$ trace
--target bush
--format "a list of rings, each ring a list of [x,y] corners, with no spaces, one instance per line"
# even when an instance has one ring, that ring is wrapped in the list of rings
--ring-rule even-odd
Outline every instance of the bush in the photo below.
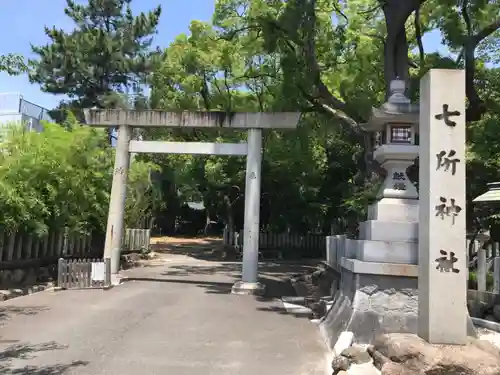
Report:
[[[32,233],[41,234],[47,232],[49,228],[67,227],[71,232],[85,233],[93,230],[104,231],[107,217],[112,178],[114,151],[108,144],[105,131],[80,125],[76,122],[64,127],[50,123],[44,123],[44,131],[40,133],[28,131],[22,125],[16,124],[3,127],[0,136],[0,225],[9,231],[21,230]],[[154,205],[152,202],[155,196],[149,176],[152,169],[159,169],[155,164],[134,161],[131,168],[129,189],[130,201],[142,196],[140,204],[127,203],[127,216],[136,218],[148,214]]]

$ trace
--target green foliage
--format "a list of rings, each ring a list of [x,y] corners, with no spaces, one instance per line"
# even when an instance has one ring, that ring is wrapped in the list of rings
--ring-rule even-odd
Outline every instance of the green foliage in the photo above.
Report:
[[[102,228],[107,211],[111,166],[110,149],[105,146],[101,132],[85,127],[78,126],[69,131],[55,124],[45,123],[43,133],[26,131],[22,125],[13,125],[5,128],[1,141],[0,168],[1,193],[0,198],[0,223],[10,230],[20,229],[40,233],[45,232],[50,228],[68,227],[72,230],[84,232],[93,228]]]
[[[261,207],[261,227],[273,230],[344,232],[355,235],[358,221],[364,219],[367,205],[373,201],[380,183],[367,169],[366,151],[372,151],[357,127],[369,117],[372,108],[385,101],[384,51],[388,27],[381,5],[397,4],[397,1],[361,0],[344,1],[332,0],[217,0],[211,22],[191,21],[189,33],[179,35],[164,52],[151,51],[151,38],[159,23],[160,7],[134,18],[130,10],[130,0],[90,0],[84,3],[68,0],[66,13],[76,24],[72,32],[46,28],[49,45],[32,47],[39,59],[32,63],[31,79],[41,84],[45,92],[68,94],[70,101],[59,106],[57,120],[61,127],[46,136],[15,132],[9,136],[21,151],[2,155],[14,171],[0,169],[7,177],[0,182],[3,222],[10,227],[22,225],[37,230],[63,222],[71,222],[74,229],[103,225],[109,190],[112,150],[102,144],[102,132],[81,129],[81,107],[91,107],[207,111],[301,111],[303,115],[297,131],[265,131]],[[486,183],[500,179],[500,148],[496,140],[500,124],[500,71],[497,65],[499,60],[498,1],[469,0],[457,1],[424,0],[406,21],[410,66],[408,95],[415,101],[419,100],[418,81],[430,68],[466,68],[468,102],[475,108],[476,119],[468,123],[468,153],[467,157],[468,201],[484,191]],[[186,201],[203,201],[208,219],[222,218],[231,227],[241,227],[244,198],[245,158],[231,157],[154,154],[135,157],[130,174],[126,220],[128,226],[147,226],[158,212],[174,219],[179,213],[176,208]],[[237,142],[246,140],[244,134],[220,130],[148,129],[140,134],[145,139],[185,141]],[[420,40],[430,31],[440,31],[450,54],[428,53]],[[32,161],[39,157],[28,153],[39,148],[47,165],[57,164],[53,172]],[[130,101],[129,91],[140,93],[144,82],[151,86],[151,96],[138,95]],[[93,194],[88,205],[77,211],[81,199]],[[102,176],[94,181],[85,174],[92,171]],[[13,65],[0,58],[0,70]],[[20,168],[24,182],[13,179]],[[69,170],[77,176],[74,182],[66,176]],[[37,172],[41,182],[31,182]],[[67,162],[57,159],[68,153]],[[52,147],[60,153],[49,156]]]
[[[43,91],[56,94],[65,94],[78,101],[81,107],[106,106],[109,95],[116,91],[120,92],[139,91],[154,66],[155,58],[151,51],[152,35],[155,34],[161,12],[161,6],[146,14],[133,15],[130,6],[131,0],[90,0],[85,4],[71,0],[67,0],[66,15],[74,21],[75,29],[68,33],[53,27],[44,29],[51,42],[44,46],[31,46],[38,59],[31,62],[32,68],[30,75],[31,80],[40,84]]]
[[[0,55],[0,72],[5,72],[10,75],[18,75],[26,71],[27,67],[24,61],[23,57],[17,54],[8,54],[6,55]]]
[[[43,233],[52,228],[68,227],[73,232],[103,231],[106,225],[113,166],[114,150],[106,145],[103,131],[79,125],[76,121],[70,122],[70,115],[65,128],[56,124],[44,123],[44,131],[40,133],[25,130],[24,126],[18,124],[2,127],[0,142],[0,225],[11,231],[19,229],[36,233]],[[147,218],[159,203],[158,192],[153,189],[150,179],[150,172],[160,170],[156,164],[134,161],[131,166],[126,211],[126,216],[129,223],[136,224],[142,216]]]
[[[125,223],[128,228],[151,228],[152,213],[162,208],[165,203],[158,185],[153,183],[152,174],[156,172],[160,172],[161,168],[157,165],[153,163],[133,160],[129,173],[125,214]]]

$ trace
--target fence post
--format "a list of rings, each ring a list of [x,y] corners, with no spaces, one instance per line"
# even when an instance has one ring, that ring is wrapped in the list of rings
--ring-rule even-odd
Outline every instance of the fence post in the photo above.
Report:
[[[478,257],[477,264],[477,290],[480,291],[486,291],[487,281],[487,258],[486,249],[482,248],[478,249],[477,256]]]
[[[57,283],[58,287],[62,288],[64,287],[64,283],[63,279],[65,262],[63,258],[59,258],[58,263],[58,272]]]
[[[104,259],[105,267],[105,286],[107,287],[111,286],[111,260],[110,258],[106,258]]]
[[[17,232],[13,232],[8,235],[7,248],[7,256],[5,260],[9,261],[14,259],[15,243],[16,245]]]
[[[146,229],[144,232],[144,245],[146,246],[146,250],[148,250],[148,252],[150,248],[151,236],[151,231],[150,229]]]
[[[3,228],[0,228],[0,261],[2,261],[4,257],[4,255],[2,254],[6,253],[6,246],[5,235],[6,233]]]
[[[493,267],[494,271],[493,272],[494,280],[493,293],[500,294],[500,256],[498,256],[494,258],[493,263]]]
[[[23,247],[24,251],[22,251],[23,255],[23,259],[32,259],[36,258],[33,253],[33,236],[28,234],[25,236],[25,240],[24,245]]]

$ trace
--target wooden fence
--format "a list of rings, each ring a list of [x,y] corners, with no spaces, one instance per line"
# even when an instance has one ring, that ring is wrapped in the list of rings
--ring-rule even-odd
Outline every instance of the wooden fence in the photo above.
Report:
[[[150,246],[151,233],[151,229],[126,229],[124,238],[123,243],[123,249],[125,252],[130,251],[141,251],[148,250]]]
[[[72,259],[66,260],[60,257],[58,264],[58,270],[57,287],[64,289],[77,289],[100,288],[109,288],[111,285],[111,264],[109,258],[103,259]]]
[[[284,258],[287,258],[287,253],[293,253],[305,258],[320,258],[324,257],[326,244],[326,236],[317,234],[309,234],[303,235],[292,233],[283,233],[261,232],[259,234],[259,251],[263,252],[279,250]],[[234,234],[232,239],[227,230],[225,229],[223,234],[224,244],[240,249],[243,249],[243,231]]]
[[[92,234],[85,235],[81,234],[70,234],[67,230],[51,231],[47,234],[43,236],[30,235],[20,232],[8,233],[0,228],[0,268],[23,267],[23,265],[42,260],[49,262],[54,264],[59,258],[88,258],[101,257],[104,247],[104,238],[97,236],[94,238]],[[149,248],[150,238],[150,230],[134,229],[126,229],[124,239],[124,251],[140,251]]]
[[[0,229],[0,265],[7,263],[17,263],[24,261],[52,258],[69,257],[83,257],[96,252],[93,246],[92,234],[87,235],[75,234],[69,234],[66,230],[56,231],[51,231],[46,235],[42,236],[28,235],[22,232],[8,233]]]

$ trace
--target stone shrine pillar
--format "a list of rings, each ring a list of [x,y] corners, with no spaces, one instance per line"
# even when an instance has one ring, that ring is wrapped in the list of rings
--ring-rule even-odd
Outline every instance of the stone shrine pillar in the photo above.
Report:
[[[421,195],[419,222],[419,316],[418,334],[432,344],[467,344],[467,326],[468,322],[467,295],[466,213],[465,130],[465,74],[463,70],[431,69],[422,79],[420,85],[421,109],[420,115],[421,139],[419,179]]]

